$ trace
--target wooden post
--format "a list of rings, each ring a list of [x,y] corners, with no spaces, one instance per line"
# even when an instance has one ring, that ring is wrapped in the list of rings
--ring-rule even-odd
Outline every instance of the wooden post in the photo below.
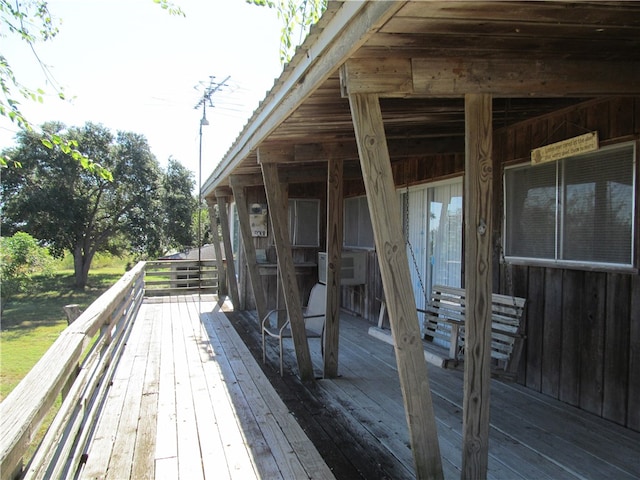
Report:
[[[343,234],[343,162],[330,154],[328,161],[327,194],[327,247],[326,312],[324,343],[324,378],[337,378],[338,372],[339,331],[340,299],[341,256],[342,250]]]
[[[238,214],[243,246],[251,285],[257,309],[259,321],[263,319],[268,311],[267,305],[256,258],[256,251],[251,231],[250,220],[246,196],[244,186],[240,183],[237,175],[231,175],[230,182],[234,197]]]
[[[209,210],[209,215],[211,227],[211,234],[215,252],[217,269],[218,285],[218,295],[226,294],[226,285],[223,255],[220,245],[221,241],[218,229],[218,219],[215,213],[216,201],[211,198],[207,198],[206,200]]]
[[[437,432],[428,377],[415,301],[412,291],[408,259],[402,231],[400,208],[394,183],[381,112],[377,95],[361,94],[350,94],[349,99],[366,191],[391,328],[394,340],[398,371],[405,408],[417,478],[422,479],[443,479],[443,474]]]
[[[293,342],[301,380],[306,381],[314,380],[314,375],[302,312],[302,307],[292,255],[286,211],[283,204],[277,167],[276,163],[261,163],[261,165],[271,221],[275,246],[277,251],[278,269],[282,283],[282,288],[290,323]],[[257,157],[261,162],[261,152],[259,148]]]
[[[229,289],[229,291],[234,308],[241,309],[234,261],[230,233],[230,227],[227,210],[227,194],[222,192],[216,191],[216,196],[218,205],[226,262],[227,282]]]
[[[466,298],[463,422],[463,440],[462,479],[482,479],[487,477],[490,392],[492,268],[491,243],[492,221],[491,209],[492,187],[492,96],[485,94],[467,94],[465,98],[465,141],[466,145],[465,164],[465,281]]]

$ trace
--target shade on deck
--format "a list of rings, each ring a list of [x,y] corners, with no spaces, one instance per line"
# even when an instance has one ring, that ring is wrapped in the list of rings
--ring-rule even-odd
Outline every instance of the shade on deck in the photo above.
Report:
[[[277,352],[273,341],[264,370],[338,478],[415,478],[412,456],[393,347],[366,334],[371,323],[343,312],[340,319],[340,378],[320,380],[310,385],[299,382],[291,342],[285,346],[285,378],[280,379]],[[491,380],[491,421],[489,439],[488,479],[627,479],[640,478],[640,434],[516,384]],[[463,372],[444,369],[429,365],[429,380],[432,393],[445,479],[461,479],[462,436]],[[228,315],[255,356],[262,355],[253,312],[233,312]],[[318,340],[310,339],[310,346],[316,373],[320,374],[322,365]]]
[[[268,363],[263,366],[254,359],[262,357],[256,318],[249,312],[225,312],[211,298],[184,296],[145,300],[128,341],[88,452],[82,477],[131,478],[290,478],[385,478],[398,479],[414,477],[408,433],[392,347],[367,335],[368,322],[345,314],[341,316],[340,378],[303,384],[298,380],[290,342],[285,357],[285,378],[280,378],[276,349],[268,351]],[[639,434],[513,384],[492,381],[489,479],[536,478],[640,478]],[[429,370],[445,478],[459,478],[462,442],[462,376],[459,372],[434,368]],[[316,370],[322,365],[318,340],[309,340]]]

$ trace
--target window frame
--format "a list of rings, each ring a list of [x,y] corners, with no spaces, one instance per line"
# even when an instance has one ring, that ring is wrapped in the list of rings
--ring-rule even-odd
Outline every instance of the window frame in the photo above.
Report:
[[[560,258],[562,249],[563,233],[566,229],[565,223],[566,217],[564,209],[560,207],[558,198],[565,193],[565,189],[567,185],[566,178],[563,174],[564,166],[563,162],[578,159],[598,152],[572,156],[555,161],[555,217],[554,221],[555,229],[553,244],[554,258],[529,257],[520,255],[511,255],[507,254],[508,236],[509,232],[507,174],[510,170],[533,168],[537,167],[530,164],[521,164],[505,167],[502,175],[503,185],[502,199],[503,203],[502,212],[501,261],[513,264],[587,270],[594,271],[621,272],[625,273],[638,271],[638,226],[637,222],[638,212],[638,167],[637,163],[638,145],[636,141],[617,143],[601,147],[598,151],[603,152],[632,147],[631,172],[631,221],[630,244],[630,263],[624,263],[584,260],[572,260]]]
[[[291,246],[298,248],[320,248],[320,200],[316,198],[288,198],[288,215],[289,237]],[[315,225],[316,233],[315,244],[298,243],[299,232],[299,228],[301,228],[297,211],[298,211],[298,202],[308,202],[316,204],[316,214]]]
[[[366,195],[360,195],[343,199],[343,248],[365,250],[375,250],[375,242],[368,205],[368,201]],[[357,202],[357,231],[356,235],[357,239],[357,244],[352,244],[347,242],[347,202]],[[365,225],[361,220],[365,216],[368,221],[368,225],[371,230],[371,245],[362,245],[360,242],[364,237],[363,229]]]

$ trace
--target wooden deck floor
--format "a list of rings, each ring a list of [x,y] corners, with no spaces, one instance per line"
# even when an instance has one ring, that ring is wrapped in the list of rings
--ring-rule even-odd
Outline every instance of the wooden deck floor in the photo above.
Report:
[[[288,409],[280,399],[245,346],[213,297],[182,296],[153,299],[145,299],[132,330],[88,449],[81,478],[144,479],[190,479],[269,479],[334,478],[329,468]]]
[[[270,346],[264,371],[314,443],[337,478],[390,479],[415,478],[393,348],[367,334],[369,325],[365,320],[342,314],[341,320],[340,354],[340,378],[333,380],[321,380],[309,385],[302,384],[295,374],[295,363],[290,342],[285,360],[285,378],[279,378],[277,350]],[[515,384],[493,380],[492,384],[489,474],[489,479],[640,479],[640,433],[629,430]],[[462,424],[463,381],[462,372],[442,369],[429,365],[430,384],[432,391],[445,478],[460,479]],[[233,312],[228,316],[256,358],[262,358],[256,318],[250,312]],[[320,374],[321,361],[318,340],[309,340],[315,367]]]
[[[276,348],[270,346],[267,365],[261,363],[260,335],[252,312],[226,312],[212,298],[186,297],[146,300],[141,309],[118,367],[87,453],[81,478],[260,479],[414,479],[411,451],[392,347],[368,335],[368,322],[345,314],[341,317],[340,378],[302,383],[295,374],[295,360],[289,342],[284,379],[279,376]],[[492,381],[489,479],[640,479],[640,435],[514,384]],[[462,434],[462,373],[429,366],[445,479],[460,478]],[[318,339],[309,341],[316,370],[320,373],[321,360]]]

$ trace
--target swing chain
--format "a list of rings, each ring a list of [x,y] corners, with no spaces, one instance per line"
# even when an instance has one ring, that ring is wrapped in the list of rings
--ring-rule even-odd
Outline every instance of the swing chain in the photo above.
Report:
[[[504,274],[506,281],[506,285],[508,293],[512,298],[514,306],[515,307],[517,303],[514,291],[512,268],[513,268],[512,264],[507,261],[506,258],[503,245],[502,236],[498,238],[497,246],[500,263],[504,268]],[[504,190],[499,198],[499,211],[502,212],[502,215],[506,215],[504,208]],[[504,172],[502,172],[502,177],[504,177]]]
[[[428,300],[426,291],[417,261],[411,242],[409,240],[409,186],[407,182],[406,189],[405,198],[403,204],[404,211],[405,217],[405,222],[403,230],[403,233],[405,237],[405,242],[409,249],[409,250],[417,277],[426,303],[428,303]]]

